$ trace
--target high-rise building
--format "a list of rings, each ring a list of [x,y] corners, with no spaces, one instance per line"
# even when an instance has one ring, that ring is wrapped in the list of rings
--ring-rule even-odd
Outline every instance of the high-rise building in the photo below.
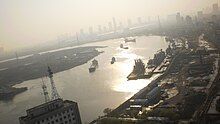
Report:
[[[102,33],[103,32],[102,29],[101,25],[98,25],[98,33]]]
[[[142,23],[142,19],[143,18],[139,17],[137,19],[139,25],[143,24]]]
[[[180,24],[182,19],[181,20],[181,16],[179,12],[176,14],[176,20],[177,24]]]
[[[107,27],[105,26],[103,26],[103,32],[106,33],[107,31]]]
[[[93,29],[94,28],[90,26],[89,29],[89,33],[90,35],[94,34]]]
[[[56,89],[55,83],[53,79],[53,73],[49,66],[48,68],[48,72],[51,84],[52,89],[51,99],[49,98],[46,86],[43,82],[43,84],[42,88],[43,88],[45,99],[45,103],[42,104],[26,110],[27,115],[25,116],[19,117],[19,120],[20,124],[81,124],[81,119],[77,103],[69,100],[65,100],[61,99]]]
[[[82,36],[86,35],[85,34],[83,29],[80,29],[80,35]]]
[[[188,14],[185,18],[186,24],[188,25],[192,25],[193,24],[192,17],[191,18]]]
[[[197,14],[199,20],[201,20],[203,17],[203,11],[198,11]]]
[[[118,29],[123,29],[123,25],[122,22],[119,22],[119,26]]]
[[[113,26],[115,33],[117,29],[117,26],[115,18],[113,16]]]
[[[1,55],[4,51],[4,47],[2,46],[0,46],[0,53]]]
[[[213,13],[216,13],[214,14],[218,13],[219,9],[218,11],[219,7],[218,9],[218,3],[214,3],[216,4],[213,4]]]
[[[113,30],[112,23],[113,22],[108,22],[108,26],[110,32],[111,31]]]
[[[59,98],[45,103],[27,110],[26,111],[27,115],[19,118],[20,124],[81,124],[81,120],[79,111],[77,103],[72,101],[67,100],[63,100]]]
[[[128,23],[128,27],[132,27],[132,23],[131,19],[128,19],[127,22]]]

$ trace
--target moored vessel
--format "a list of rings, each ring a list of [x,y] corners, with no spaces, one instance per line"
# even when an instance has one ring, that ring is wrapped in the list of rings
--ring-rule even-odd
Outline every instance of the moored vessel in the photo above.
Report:
[[[116,61],[115,57],[112,57],[111,64],[114,64],[115,60]]]
[[[89,71],[90,73],[95,71],[98,66],[98,62],[95,58],[92,62],[91,66],[89,67]]]

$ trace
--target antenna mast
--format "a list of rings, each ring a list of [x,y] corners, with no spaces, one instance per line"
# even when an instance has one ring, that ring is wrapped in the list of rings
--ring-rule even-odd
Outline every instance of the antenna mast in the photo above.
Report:
[[[53,78],[53,73],[50,67],[48,65],[48,72],[51,84],[51,100],[54,100],[60,98],[60,97],[57,91]]]
[[[45,102],[49,102],[50,100],[47,89],[47,86],[46,86],[44,81],[42,77],[41,80],[42,78],[42,87],[45,100]]]

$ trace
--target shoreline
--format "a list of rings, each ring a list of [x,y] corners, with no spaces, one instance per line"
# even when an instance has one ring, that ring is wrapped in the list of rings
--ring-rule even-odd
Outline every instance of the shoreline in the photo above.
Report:
[[[151,113],[152,114],[146,115],[148,114],[147,110],[145,110],[146,113],[141,117],[146,117],[146,122],[148,116],[151,117],[153,113],[154,115],[153,116],[157,116],[157,114],[162,114],[160,113],[155,113],[159,111],[159,110],[164,111],[169,111],[169,105],[178,105],[180,104],[187,107],[189,104],[198,102],[194,100],[181,103],[182,100],[193,98],[202,98],[200,101],[205,103],[199,104],[195,104],[198,108],[194,110],[192,107],[193,113],[188,113],[190,114],[188,115],[193,115],[193,117],[191,117],[192,121],[198,121],[198,118],[204,117],[205,112],[207,112],[212,100],[209,99],[213,99],[215,95],[213,94],[217,93],[216,86],[217,82],[219,79],[219,66],[217,69],[217,76],[211,82],[211,78],[208,83],[212,87],[207,89],[208,86],[205,85],[200,87],[205,87],[207,92],[207,93],[202,90],[200,91],[195,90],[191,91],[189,89],[193,89],[193,86],[187,84],[181,83],[182,79],[183,78],[180,78],[174,82],[176,85],[177,90],[178,90],[176,95],[169,97],[168,95],[168,99],[165,99],[159,98],[165,101],[161,102],[159,100],[157,105],[156,103],[152,109],[151,107]],[[169,65],[166,69],[164,73],[155,79],[150,82],[147,86],[140,90],[127,100],[125,101],[117,107],[110,112],[105,115],[98,118],[89,123],[93,124],[100,121],[100,122],[104,122],[108,120],[108,118],[110,122],[112,118],[122,122],[123,118],[129,116],[128,118],[136,118],[138,123],[138,119],[140,122],[142,118],[137,118],[133,116],[128,114],[130,110],[130,112],[133,110],[137,110],[136,112],[140,111],[138,110],[143,110],[141,103],[137,103],[137,108],[135,108],[131,110],[130,106],[132,105],[131,100],[136,99],[146,99],[146,94],[147,94],[153,90],[154,88],[159,87],[162,83],[160,82],[169,78],[168,76],[173,74],[177,75],[176,78],[177,78],[183,73],[186,71],[186,65],[184,69],[182,69],[178,70],[174,65],[178,64],[181,59],[185,57],[188,60],[186,64],[190,65],[190,61],[191,62],[189,58],[194,55],[198,55],[198,51],[197,53],[193,53],[191,52],[188,58],[186,57],[187,53],[188,52],[183,50],[185,49],[179,49],[179,51],[175,53],[172,57]],[[218,46],[216,51],[216,47],[211,47],[211,49],[205,49],[208,54],[203,54],[209,56],[212,54],[219,54],[219,48]],[[182,115],[185,111],[189,111],[191,112],[191,109],[183,109],[185,110],[181,113],[176,113]],[[199,45],[200,41],[198,39],[198,46],[194,46],[199,50],[198,48],[202,47],[204,47]],[[220,62],[218,61],[220,60],[215,58],[210,64],[212,64],[216,61]],[[171,122],[176,120],[172,120],[177,116],[173,117],[170,117],[168,116]],[[185,91],[181,90],[181,88],[187,88],[185,87],[189,88]],[[189,72],[184,74],[185,76],[189,76]],[[198,64],[202,69],[201,65],[205,63],[200,63]],[[187,69],[191,69],[191,68],[187,66],[188,67]],[[216,65],[212,65],[213,68]],[[169,89],[168,86],[167,84],[167,89]],[[140,105],[141,109],[138,108]],[[188,117],[188,116],[184,116],[185,118]],[[165,84],[164,86],[163,84],[164,88],[165,90]],[[149,106],[148,104],[147,106],[143,106],[145,107]],[[176,74],[175,71],[176,71],[178,72]],[[208,41],[209,43],[210,45],[210,41]],[[211,74],[213,73],[208,73]],[[162,96],[161,94],[160,97]],[[204,100],[206,101],[201,101]],[[120,117],[122,118],[117,118]]]
[[[86,47],[78,47],[76,48],[46,53],[41,55],[37,55],[19,60],[20,61],[13,60],[7,63],[2,63],[1,62],[0,67],[4,66],[8,68],[8,69],[1,71],[0,70],[0,75],[2,75],[2,78],[0,79],[0,94],[2,99],[0,99],[0,100],[4,100],[8,98],[14,98],[12,97],[6,97],[11,95],[7,92],[11,89],[13,89],[13,97],[17,94],[27,90],[27,88],[28,87],[24,87],[26,90],[22,90],[19,88],[14,88],[13,86],[17,84],[19,84],[25,81],[35,79],[42,77],[47,76],[46,70],[48,65],[52,67],[54,73],[56,73],[64,71],[84,64],[91,60],[102,53],[104,52],[102,51],[98,51],[97,48],[102,48],[104,47],[92,46],[88,46]],[[17,75],[15,76],[12,75]]]

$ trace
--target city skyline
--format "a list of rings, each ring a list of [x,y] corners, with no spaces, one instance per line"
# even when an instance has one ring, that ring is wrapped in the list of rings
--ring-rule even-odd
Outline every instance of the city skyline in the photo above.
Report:
[[[108,22],[114,17],[118,23],[127,23],[127,19],[131,18],[132,22],[136,22],[138,17],[142,17],[142,21],[144,20],[148,20],[149,17],[153,18],[157,18],[158,15],[166,17],[166,15],[179,12],[182,13],[187,13],[194,14],[199,10],[207,10],[204,8],[210,7],[214,3],[219,2],[215,0],[193,1],[198,4],[192,6],[190,0],[184,1],[185,2],[171,0],[166,2],[159,0],[154,1],[150,0],[128,1],[123,0],[117,1],[116,0],[112,1],[107,0],[103,1],[97,0],[92,2],[84,0],[82,1],[74,0],[76,1],[70,1],[68,0],[62,3],[58,1],[50,1],[50,0],[43,2],[29,1],[23,0],[18,2],[18,1],[11,0],[9,1],[1,0],[0,15],[1,18],[0,23],[1,27],[0,32],[0,45],[5,47],[4,50],[11,50],[15,48],[34,45],[48,41],[54,40],[58,36],[63,34],[70,33],[74,34],[81,29],[88,29],[88,27],[93,27],[94,30],[97,25],[105,25],[108,29]],[[164,10],[157,14],[157,9]],[[187,5],[189,7],[186,9]]]

